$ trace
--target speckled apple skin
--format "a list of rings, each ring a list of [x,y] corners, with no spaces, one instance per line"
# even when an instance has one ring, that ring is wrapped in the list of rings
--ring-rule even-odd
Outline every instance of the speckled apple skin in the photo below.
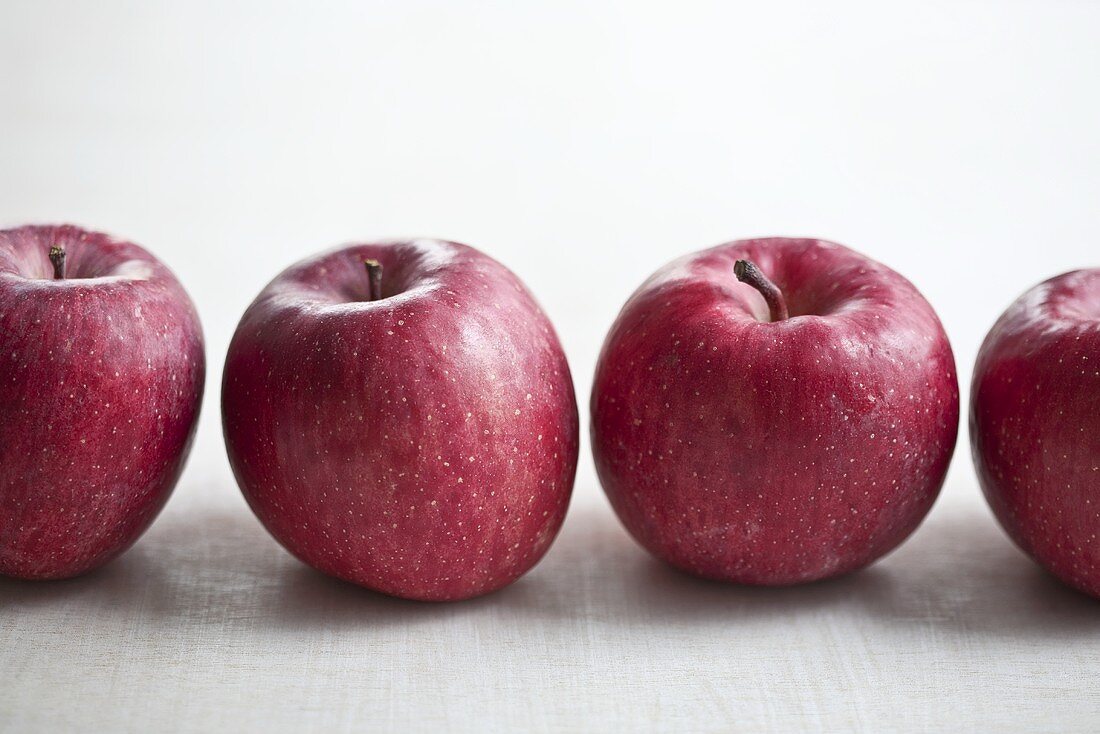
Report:
[[[0,232],[0,574],[25,579],[53,579],[75,576],[102,565],[131,546],[163,508],[181,472],[193,438],[203,392],[204,370],[203,340],[197,313],[181,285],[164,265],[139,246],[71,226],[30,226]],[[66,248],[66,279],[55,281],[48,253],[53,244]]]
[[[348,246],[295,264],[270,283],[247,310],[233,338],[225,367],[222,397],[224,431],[231,464],[248,503],[271,534],[300,560],[328,574],[394,596],[420,600],[458,600],[500,589],[528,571],[546,552],[564,520],[575,475],[579,434],[576,400],[566,358],[549,321],[518,278],[490,257],[458,243],[421,240]],[[383,299],[369,302],[364,259],[381,261]]]
[[[980,350],[973,377],[970,412],[971,452],[983,491],[1000,524],[1021,549],[1070,586],[1100,598],[1100,403],[1100,269],[1064,273],[1035,287],[1014,302],[991,329]]]
[[[832,577],[865,566],[897,546],[924,518],[941,488],[956,440],[959,415],[957,375],[949,342],[932,308],[909,282],[890,269],[840,245],[819,240],[770,238],[732,242],[683,257],[658,271],[631,296],[608,335],[597,367],[591,401],[593,450],[601,483],[621,521],[643,547],[676,567],[707,578],[748,584],[785,585]],[[734,277],[734,262],[741,258],[752,260],[783,292],[793,317],[771,324],[763,296]]]

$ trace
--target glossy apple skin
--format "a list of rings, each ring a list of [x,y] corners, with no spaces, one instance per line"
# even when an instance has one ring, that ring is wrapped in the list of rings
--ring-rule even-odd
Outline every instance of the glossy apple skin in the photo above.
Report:
[[[970,429],[972,455],[983,492],[1001,525],[1020,548],[1065,583],[1100,598],[1100,394],[1100,269],[1069,272],[1036,286],[1013,303],[992,328],[979,351],[971,390]]]
[[[819,240],[771,238],[733,242],[683,257],[658,271],[631,296],[608,335],[597,367],[591,401],[593,450],[601,483],[621,521],[640,544],[675,567],[707,578],[748,584],[785,585],[832,577],[867,565],[903,542],[928,512],[942,485],[956,440],[959,413],[956,371],[948,340],[932,308],[910,283],[890,269],[844,247]],[[752,261],[784,292],[792,318],[771,323],[762,295],[734,278],[734,262],[743,258]]]
[[[139,246],[71,226],[30,226],[0,232],[0,574],[23,579],[55,579],[75,576],[102,565],[131,546],[163,508],[181,472],[194,435],[204,384],[203,338],[197,313],[179,282],[163,264]],[[66,249],[66,278],[55,281],[48,251],[55,244]]]
[[[328,574],[390,595],[419,600],[459,600],[502,588],[529,570],[546,552],[562,524],[572,490],[578,450],[578,415],[570,371],[551,324],[518,278],[500,264],[470,247],[434,239],[349,246],[300,262],[271,281],[246,312],[231,343],[224,374],[222,402],[226,443],[235,476],[251,508],[274,537],[300,560]],[[369,302],[364,260],[377,259],[383,266],[383,299]]]

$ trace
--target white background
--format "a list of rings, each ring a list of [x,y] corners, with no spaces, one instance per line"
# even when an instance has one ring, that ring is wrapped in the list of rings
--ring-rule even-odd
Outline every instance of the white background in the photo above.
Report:
[[[676,255],[730,239],[771,234],[820,236],[849,244],[907,275],[938,309],[954,345],[964,392],[980,340],[999,313],[1026,287],[1063,270],[1097,264],[1100,184],[1100,4],[1088,2],[766,3],[521,2],[263,3],[1,1],[0,6],[0,224],[70,221],[132,238],[173,267],[199,306],[207,337],[209,373],[203,419],[190,465],[165,513],[132,552],[103,571],[70,583],[0,585],[0,730],[243,731],[382,729],[516,730],[1003,729],[1066,731],[1100,727],[1100,605],[1049,580],[1009,545],[983,506],[970,463],[964,427],[947,487],[927,523],[900,550],[870,570],[839,581],[786,590],[748,589],[695,582],[650,560],[621,530],[599,491],[585,442],[571,514],[557,543],[537,570],[504,592],[466,604],[421,605],[387,599],[319,576],[291,560],[252,519],[233,482],[221,444],[217,402],[221,363],[235,323],[258,289],[290,262],[342,242],[400,235],[440,236],[474,244],[520,273],[554,320],[571,361],[586,430],[588,389],[600,343],[623,301],[648,274]]]

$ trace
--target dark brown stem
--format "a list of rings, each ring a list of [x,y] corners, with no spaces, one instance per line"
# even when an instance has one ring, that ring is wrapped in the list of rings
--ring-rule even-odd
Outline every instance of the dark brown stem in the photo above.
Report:
[[[49,257],[54,269],[54,279],[60,280],[64,278],[66,253],[63,247],[54,244],[49,251]]]
[[[757,266],[748,260],[736,260],[734,267],[734,273],[738,280],[751,286],[761,293],[769,308],[770,322],[783,321],[789,317],[789,312],[781,291],[773,282],[769,280]]]
[[[369,301],[376,301],[382,299],[382,286],[381,281],[383,268],[380,262],[374,259],[366,259],[364,264],[368,274],[369,282]]]

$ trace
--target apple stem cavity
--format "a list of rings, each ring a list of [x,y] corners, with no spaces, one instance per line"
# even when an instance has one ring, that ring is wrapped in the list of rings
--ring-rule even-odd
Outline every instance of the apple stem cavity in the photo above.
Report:
[[[48,255],[54,269],[54,279],[59,280],[64,279],[66,253],[63,247],[55,245],[50,248]]]
[[[383,266],[378,260],[372,259],[365,259],[364,264],[367,271],[369,280],[369,301],[376,301],[382,299],[382,287],[381,282]]]
[[[789,319],[789,312],[784,298],[780,289],[770,280],[763,273],[755,264],[747,260],[737,260],[734,265],[734,273],[738,280],[756,289],[763,297],[768,305],[770,321],[774,322]]]

